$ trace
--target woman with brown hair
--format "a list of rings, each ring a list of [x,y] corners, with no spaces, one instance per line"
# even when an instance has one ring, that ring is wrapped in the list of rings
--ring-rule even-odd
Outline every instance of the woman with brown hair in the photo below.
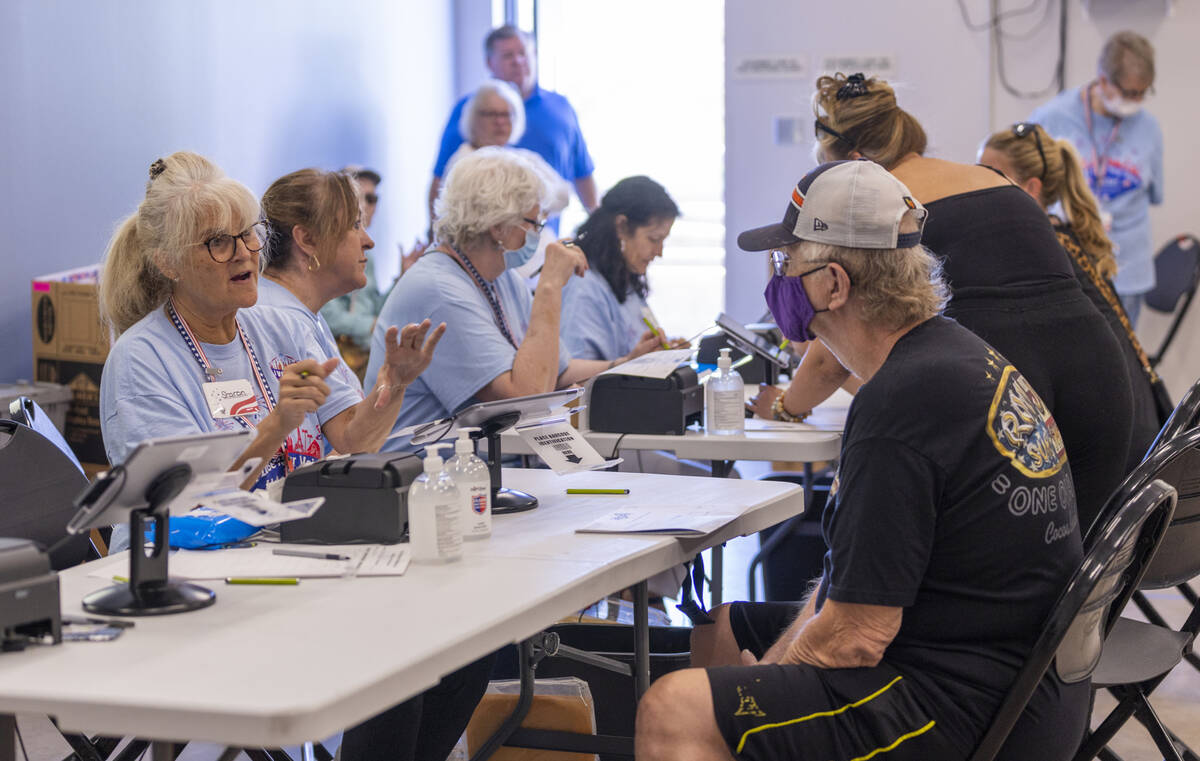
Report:
[[[1066,221],[1054,215],[1049,217],[1060,243],[1070,257],[1082,289],[1108,322],[1121,347],[1134,397],[1134,426],[1127,467],[1131,469],[1143,457],[1173,408],[1165,386],[1153,368],[1135,333],[1113,284],[1117,266],[1112,244],[1105,232],[1098,205],[1087,184],[1079,158],[1071,144],[1064,139],[1053,139],[1040,125],[1024,122],[991,134],[980,153],[980,163],[1001,171],[1035,199],[1044,210],[1060,202]]]
[[[813,97],[817,149],[823,160],[866,158],[878,162],[906,185],[930,213],[922,243],[943,260],[944,272],[953,296],[945,312],[984,339],[1018,368],[1049,407],[1061,429],[1076,487],[1080,531],[1085,531],[1125,475],[1133,420],[1132,395],[1120,347],[1105,321],[1081,290],[1070,262],[1041,208],[1025,193],[993,169],[924,156],[928,139],[918,120],[898,106],[892,86],[879,79],[839,74],[819,77]],[[790,417],[801,415],[831,394],[850,375],[822,344],[812,343],[779,407]],[[775,402],[779,392],[767,388],[756,403],[759,410]]]

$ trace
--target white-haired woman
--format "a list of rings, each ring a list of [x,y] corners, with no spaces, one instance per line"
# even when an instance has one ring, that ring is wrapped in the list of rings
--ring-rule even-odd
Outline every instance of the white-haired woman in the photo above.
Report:
[[[437,202],[437,242],[399,281],[384,304],[373,338],[367,376],[372,378],[386,354],[382,326],[418,313],[448,325],[442,346],[425,373],[408,388],[408,402],[397,421],[397,428],[442,418],[471,403],[542,393],[568,386],[615,365],[617,361],[573,360],[560,340],[561,290],[572,275],[586,272],[587,260],[578,248],[555,242],[548,245],[538,286],[532,298],[522,278],[510,270],[525,263],[536,249],[548,190],[528,160],[511,151],[490,146],[463,158],[450,172]]]
[[[250,191],[200,155],[181,151],[152,164],[145,197],[134,214],[123,221],[108,247],[101,282],[101,314],[119,335],[104,366],[99,413],[109,461],[120,464],[138,442],[152,437],[249,427],[256,435],[240,459],[262,458],[252,487],[265,487],[283,478],[291,469],[320,458],[325,439],[339,451],[373,451],[380,447],[403,403],[405,389],[428,364],[439,334],[426,338],[430,323],[387,329],[380,334],[380,380],[364,401],[360,390],[332,371],[339,361],[320,348],[310,326],[286,311],[254,306],[258,298],[259,254],[266,240],[258,203]]]

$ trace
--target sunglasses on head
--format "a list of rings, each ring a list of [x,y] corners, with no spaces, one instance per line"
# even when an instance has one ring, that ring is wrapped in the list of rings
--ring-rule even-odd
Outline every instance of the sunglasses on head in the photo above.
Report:
[[[852,150],[857,150],[854,141],[843,134],[837,131],[825,124],[819,119],[814,119],[814,135],[819,141],[822,131],[845,143]]]
[[[1039,178],[1044,182],[1047,171],[1047,163],[1037,124],[1035,123],[1021,122],[1013,125],[1012,130],[1013,134],[1020,139],[1032,134],[1034,138],[1036,147],[1042,162],[1042,171]]]

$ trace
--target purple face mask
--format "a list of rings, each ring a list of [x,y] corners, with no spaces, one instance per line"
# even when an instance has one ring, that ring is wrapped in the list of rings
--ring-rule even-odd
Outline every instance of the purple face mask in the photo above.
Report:
[[[773,276],[765,289],[764,296],[771,312],[782,334],[791,341],[804,342],[813,340],[817,337],[809,331],[809,327],[816,314],[828,309],[816,310],[811,303],[803,284],[803,278],[824,268],[826,264],[822,265],[796,276]]]

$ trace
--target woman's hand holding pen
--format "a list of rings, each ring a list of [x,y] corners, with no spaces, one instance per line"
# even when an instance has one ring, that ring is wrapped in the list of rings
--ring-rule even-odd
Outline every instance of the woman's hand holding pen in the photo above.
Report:
[[[560,288],[564,286],[573,273],[582,277],[588,269],[588,262],[582,250],[571,241],[553,242],[547,245],[545,253],[545,260],[542,267],[539,281]]]

